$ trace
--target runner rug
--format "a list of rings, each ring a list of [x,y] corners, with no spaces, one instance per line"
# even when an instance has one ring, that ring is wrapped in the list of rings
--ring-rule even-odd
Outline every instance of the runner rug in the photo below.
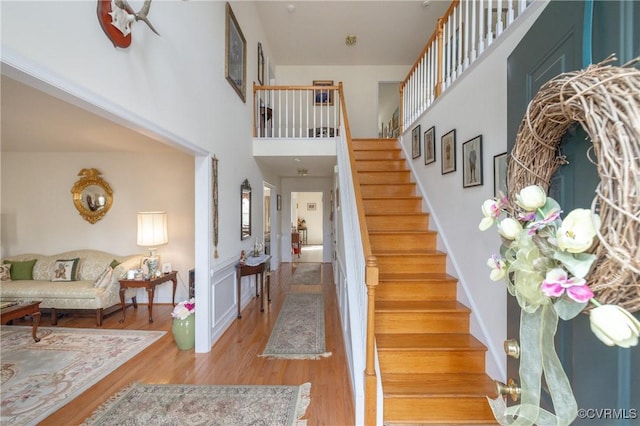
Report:
[[[322,286],[321,263],[297,263],[291,279],[291,290],[298,292],[322,292]]]
[[[316,293],[287,293],[284,302],[266,346],[261,356],[271,358],[294,359],[317,359],[330,356],[330,352],[325,352],[325,329],[324,306],[324,295]]]
[[[0,388],[1,410],[0,423],[4,424],[19,425],[36,424],[69,402],[164,335],[165,331],[149,331],[94,329],[47,327],[38,328],[38,336],[42,339],[37,344],[32,338],[32,328],[28,326],[1,326],[0,330],[1,352]]]
[[[232,426],[247,425],[302,426],[306,425],[306,420],[299,420],[305,413],[310,401],[310,382],[299,386],[235,386],[213,385],[181,385],[173,384],[163,385],[134,383],[111,397],[88,418],[83,425],[203,425]]]

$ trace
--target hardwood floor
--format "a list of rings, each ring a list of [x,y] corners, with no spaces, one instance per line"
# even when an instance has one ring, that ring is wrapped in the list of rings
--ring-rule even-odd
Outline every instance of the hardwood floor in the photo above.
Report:
[[[259,309],[259,299],[254,298],[242,313],[242,320],[236,320],[216,343],[210,353],[197,354],[193,351],[181,351],[177,349],[170,332],[172,306],[168,305],[154,305],[154,323],[149,325],[147,305],[139,305],[137,311],[132,308],[127,308],[125,324],[120,324],[121,313],[117,312],[105,318],[103,328],[124,329],[159,330],[169,331],[161,339],[46,419],[41,425],[72,425],[79,424],[110,396],[123,387],[134,381],[146,383],[279,385],[298,385],[311,381],[311,402],[305,416],[309,426],[320,425],[340,426],[353,425],[355,417],[352,394],[333,280],[331,265],[327,263],[323,264],[323,290],[325,298],[326,350],[332,352],[332,357],[312,361],[298,360],[270,360],[259,356],[267,342],[289,287],[292,274],[292,264],[283,263],[278,270],[273,272],[271,288],[272,301],[270,307],[261,313]],[[59,319],[58,327],[95,327],[95,317],[70,316]],[[40,326],[50,326],[50,319],[44,314]]]

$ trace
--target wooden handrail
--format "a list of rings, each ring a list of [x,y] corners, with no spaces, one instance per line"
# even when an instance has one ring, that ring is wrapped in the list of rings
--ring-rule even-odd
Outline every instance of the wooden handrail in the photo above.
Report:
[[[353,183],[363,250],[366,262],[365,277],[365,282],[367,289],[367,310],[365,376],[364,380],[365,400],[364,425],[375,425],[377,416],[377,381],[375,367],[375,337],[374,333],[375,315],[375,290],[379,280],[379,275],[376,257],[372,253],[367,224],[366,223],[360,185],[358,178],[353,147],[345,100],[343,93],[342,81],[339,85],[340,100],[344,118],[345,136],[348,151]]]

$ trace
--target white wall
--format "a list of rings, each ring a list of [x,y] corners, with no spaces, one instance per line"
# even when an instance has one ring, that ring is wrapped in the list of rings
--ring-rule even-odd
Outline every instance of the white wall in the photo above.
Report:
[[[126,153],[4,153],[2,157],[2,238],[3,256],[30,253],[52,255],[65,251],[84,249],[102,250],[117,255],[148,254],[147,248],[136,246],[137,225],[136,212],[141,211],[167,211],[169,243],[158,247],[157,253],[163,262],[171,263],[173,269],[178,271],[179,283],[175,301],[185,300],[188,295],[188,270],[193,268],[194,200],[193,182],[194,166],[192,156],[176,152],[147,153],[143,158]],[[81,168],[98,168],[113,191],[113,205],[101,220],[92,225],[83,219],[74,206],[71,187],[79,179],[77,175]],[[155,303],[172,303],[172,285],[158,286]],[[148,297],[145,290],[138,291],[138,300],[145,303]]]
[[[410,68],[410,64],[406,66],[278,66],[276,70],[279,84],[310,86],[314,80],[333,80],[335,85],[342,81],[344,91],[351,133],[353,138],[377,138],[379,125],[378,120],[378,82],[383,81],[403,81]]]
[[[411,159],[411,129],[420,123],[422,131],[435,125],[436,137],[436,162],[425,166],[423,156],[409,161],[416,174],[418,182],[425,195],[428,209],[431,213],[432,223],[439,230],[440,244],[448,255],[448,271],[459,278],[458,298],[473,310],[471,332],[488,346],[490,351],[487,357],[487,371],[492,377],[502,380],[506,379],[506,358],[502,349],[506,334],[506,288],[504,284],[491,281],[486,261],[499,248],[500,242],[496,231],[481,232],[477,229],[482,216],[480,207],[484,200],[493,197],[493,156],[505,152],[507,148],[507,59],[511,52],[543,9],[536,5],[518,18],[518,22],[509,28],[510,36],[491,46],[491,51],[475,64],[415,123],[403,134],[402,142],[407,158]],[[462,188],[462,144],[478,135],[483,135],[483,185],[469,188]],[[440,137],[452,129],[456,130],[456,149],[457,172],[441,175],[441,152]]]
[[[305,220],[307,228],[307,244],[313,244],[317,245],[323,243],[323,230],[324,226],[323,217],[323,192],[299,192],[297,195],[297,212],[298,218]],[[317,206],[315,210],[308,210],[308,203],[313,203]]]

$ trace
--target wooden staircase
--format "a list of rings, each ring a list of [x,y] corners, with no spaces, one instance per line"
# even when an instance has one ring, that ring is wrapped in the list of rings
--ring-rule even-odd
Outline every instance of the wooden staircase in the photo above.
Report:
[[[379,270],[379,284],[376,291],[375,332],[384,398],[384,424],[496,424],[486,399],[487,395],[495,398],[494,382],[484,373],[486,348],[469,333],[469,309],[457,301],[456,294],[457,280],[446,273],[446,254],[436,249],[437,233],[429,230],[429,214],[422,212],[422,199],[417,192],[397,141],[388,139],[361,139],[352,141],[372,252],[377,258]]]

